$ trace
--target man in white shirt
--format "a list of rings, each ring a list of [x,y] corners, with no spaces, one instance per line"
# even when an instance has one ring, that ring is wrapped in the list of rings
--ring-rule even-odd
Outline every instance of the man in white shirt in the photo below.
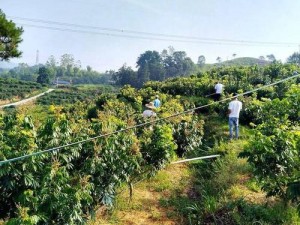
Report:
[[[153,102],[149,102],[151,103],[144,105],[149,109],[144,110],[143,114],[142,114],[144,118],[151,117],[155,117],[156,115],[156,114],[153,110],[157,107],[155,107]]]
[[[222,84],[218,81],[214,88],[215,89],[215,93],[214,97],[215,101],[219,101],[220,100],[223,89],[223,84]]]
[[[229,104],[228,110],[229,118],[229,127],[230,139],[234,138],[233,137],[233,131],[232,133],[233,125],[235,128],[235,137],[238,138],[239,134],[239,127],[238,129],[239,124],[238,123],[240,110],[242,109],[242,103],[237,99],[238,95],[236,94],[234,98]]]

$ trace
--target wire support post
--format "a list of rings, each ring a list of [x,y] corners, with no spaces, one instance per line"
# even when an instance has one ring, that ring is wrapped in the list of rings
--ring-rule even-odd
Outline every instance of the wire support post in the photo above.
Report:
[[[169,163],[172,164],[176,164],[188,162],[198,160],[213,158],[219,157],[221,155],[211,155],[207,156],[199,157],[189,159],[181,160]]]

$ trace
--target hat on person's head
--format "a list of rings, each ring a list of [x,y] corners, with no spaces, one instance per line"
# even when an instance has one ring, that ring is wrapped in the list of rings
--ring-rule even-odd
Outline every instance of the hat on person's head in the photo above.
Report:
[[[150,109],[154,109],[157,107],[155,107],[153,102],[151,102],[147,104],[144,105],[148,108]]]
[[[154,97],[158,98],[160,96],[157,95]]]

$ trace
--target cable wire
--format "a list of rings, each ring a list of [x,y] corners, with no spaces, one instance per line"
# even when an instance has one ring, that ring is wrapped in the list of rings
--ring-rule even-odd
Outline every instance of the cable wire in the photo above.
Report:
[[[35,156],[43,154],[50,152],[57,151],[63,148],[76,145],[94,140],[100,138],[104,137],[111,136],[118,133],[127,131],[135,128],[142,127],[146,125],[152,124],[171,118],[188,113],[192,112],[195,110],[203,108],[229,100],[238,96],[241,96],[252,93],[267,87],[273,86],[275,85],[300,76],[297,72],[294,72],[294,75],[272,83],[243,93],[214,102],[201,106],[186,110],[182,112],[173,114],[169,116],[142,123],[122,129],[112,132],[104,134],[103,134],[83,140],[67,144],[52,148],[33,153],[22,156],[9,159],[0,161],[0,166],[9,163]]]
[[[245,44],[239,43],[213,42],[205,41],[189,40],[171,39],[159,38],[155,37],[137,36],[122,34],[107,33],[101,32],[82,30],[77,30],[68,28],[52,27],[48,26],[36,25],[21,23],[15,23],[21,26],[25,26],[53,30],[68,32],[81,33],[85,33],[90,34],[107,36],[116,37],[121,37],[135,39],[151,40],[172,42],[191,43],[209,44],[212,45],[225,45],[246,46],[261,46],[263,45],[246,43]],[[286,47],[288,46],[282,46],[278,45],[277,47]],[[289,44],[288,47],[291,47]]]
[[[167,34],[148,32],[137,31],[131,30],[122,29],[110,28],[96,26],[80,25],[81,24],[68,23],[53,21],[38,19],[29,18],[12,16],[7,16],[10,18],[17,20],[29,21],[32,22],[48,24],[53,24],[57,25],[81,28],[89,29],[93,29],[107,31],[123,33],[127,33],[143,35],[167,37],[185,39],[190,39],[203,41],[216,42],[227,42],[231,43],[248,44],[252,44],[273,45],[297,45],[297,47],[299,43],[287,42],[271,42],[261,41],[239,40],[226,39],[216,38],[208,38],[192,36],[179,35]]]

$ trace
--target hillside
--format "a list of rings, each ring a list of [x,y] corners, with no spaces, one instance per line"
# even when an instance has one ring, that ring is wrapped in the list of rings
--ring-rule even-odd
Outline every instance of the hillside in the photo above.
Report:
[[[219,65],[226,66],[250,66],[254,65],[265,66],[269,64],[270,64],[270,62],[266,60],[262,60],[257,58],[249,57],[239,57],[241,58],[237,58],[230,60],[224,61],[220,63],[206,64],[201,68],[206,71],[206,70],[210,70],[211,68],[221,66]]]
[[[264,66],[269,64],[270,62],[266,60],[263,60],[251,57],[239,57],[241,58],[237,58],[230,60],[225,61],[220,64],[224,65],[228,65],[233,66],[233,65],[246,66],[257,65]]]

